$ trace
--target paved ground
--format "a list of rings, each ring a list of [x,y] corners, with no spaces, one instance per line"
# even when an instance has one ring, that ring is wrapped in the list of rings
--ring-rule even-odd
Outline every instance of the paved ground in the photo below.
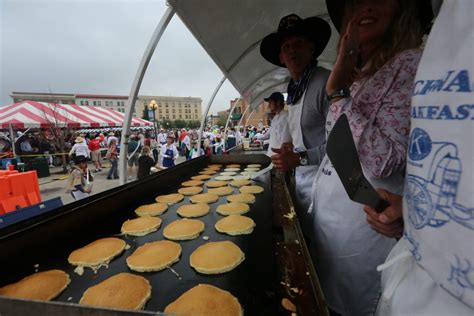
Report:
[[[57,197],[61,197],[64,205],[74,201],[70,193],[66,191],[68,188],[68,175],[62,173],[62,167],[51,167],[50,169],[51,177],[39,178],[39,184],[42,200],[46,200]],[[106,162],[104,162],[105,167],[101,172],[95,173],[93,171],[94,177],[94,182],[92,194],[95,194],[119,186],[119,180],[108,180],[106,179],[110,164]],[[133,172],[131,181],[136,180],[136,168]],[[179,157],[176,163],[180,163],[185,160],[184,157]],[[89,168],[94,169],[92,164],[89,164]]]

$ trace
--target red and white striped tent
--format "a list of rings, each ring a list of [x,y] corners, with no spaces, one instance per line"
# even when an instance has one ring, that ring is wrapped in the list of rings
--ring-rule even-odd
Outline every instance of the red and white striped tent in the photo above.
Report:
[[[0,108],[0,129],[6,129],[10,127],[10,123],[14,129],[59,127],[60,128],[65,127],[74,128],[97,127],[109,127],[122,126],[125,119],[123,113],[114,110],[92,106],[82,106],[66,104],[50,103],[31,101],[23,101]],[[133,116],[131,126],[153,126],[153,123]]]

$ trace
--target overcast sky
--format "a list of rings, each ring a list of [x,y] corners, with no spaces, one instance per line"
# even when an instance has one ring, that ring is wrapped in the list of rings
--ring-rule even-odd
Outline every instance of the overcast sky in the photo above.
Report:
[[[108,94],[128,95],[144,51],[154,30],[166,9],[166,0],[0,0],[0,106],[11,104],[12,100],[9,95],[12,91]],[[151,60],[141,87],[140,95],[192,96],[202,98],[204,109],[213,91],[223,74],[175,14],[168,26]],[[228,108],[230,99],[238,97],[237,92],[227,80],[216,98],[211,109],[212,113]]]

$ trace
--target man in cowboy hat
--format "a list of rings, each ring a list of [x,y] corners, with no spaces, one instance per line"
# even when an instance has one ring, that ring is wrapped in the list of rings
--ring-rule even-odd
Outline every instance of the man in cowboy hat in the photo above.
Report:
[[[274,153],[271,148],[280,148],[283,143],[291,141],[291,137],[289,133],[288,120],[288,112],[284,111],[285,103],[283,94],[279,92],[273,92],[270,96],[264,99],[265,102],[268,102],[271,112],[274,116],[271,122],[271,126],[270,131],[263,135],[269,135],[269,142],[270,142],[268,150],[267,155],[271,157]]]
[[[325,122],[329,104],[326,97],[325,88],[326,82],[330,72],[326,69],[317,66],[317,58],[325,48],[331,36],[331,29],[327,22],[317,17],[303,19],[295,14],[291,14],[281,19],[277,31],[265,37],[262,42],[260,48],[261,55],[269,62],[280,67],[287,67],[291,78],[287,91],[288,120],[291,143],[284,143],[281,148],[272,148],[273,153],[272,160],[275,168],[287,171],[295,168],[297,206],[299,216],[305,235],[310,235],[312,221],[307,211],[311,201],[311,187],[320,162],[325,153]]]

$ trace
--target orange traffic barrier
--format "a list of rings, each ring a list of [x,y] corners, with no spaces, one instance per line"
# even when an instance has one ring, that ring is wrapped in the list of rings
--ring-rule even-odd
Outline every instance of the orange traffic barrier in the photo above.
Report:
[[[16,210],[17,206],[22,207],[26,207],[31,205],[41,203],[41,198],[36,170],[22,173],[18,173],[17,171],[7,171],[0,173],[0,214]]]

